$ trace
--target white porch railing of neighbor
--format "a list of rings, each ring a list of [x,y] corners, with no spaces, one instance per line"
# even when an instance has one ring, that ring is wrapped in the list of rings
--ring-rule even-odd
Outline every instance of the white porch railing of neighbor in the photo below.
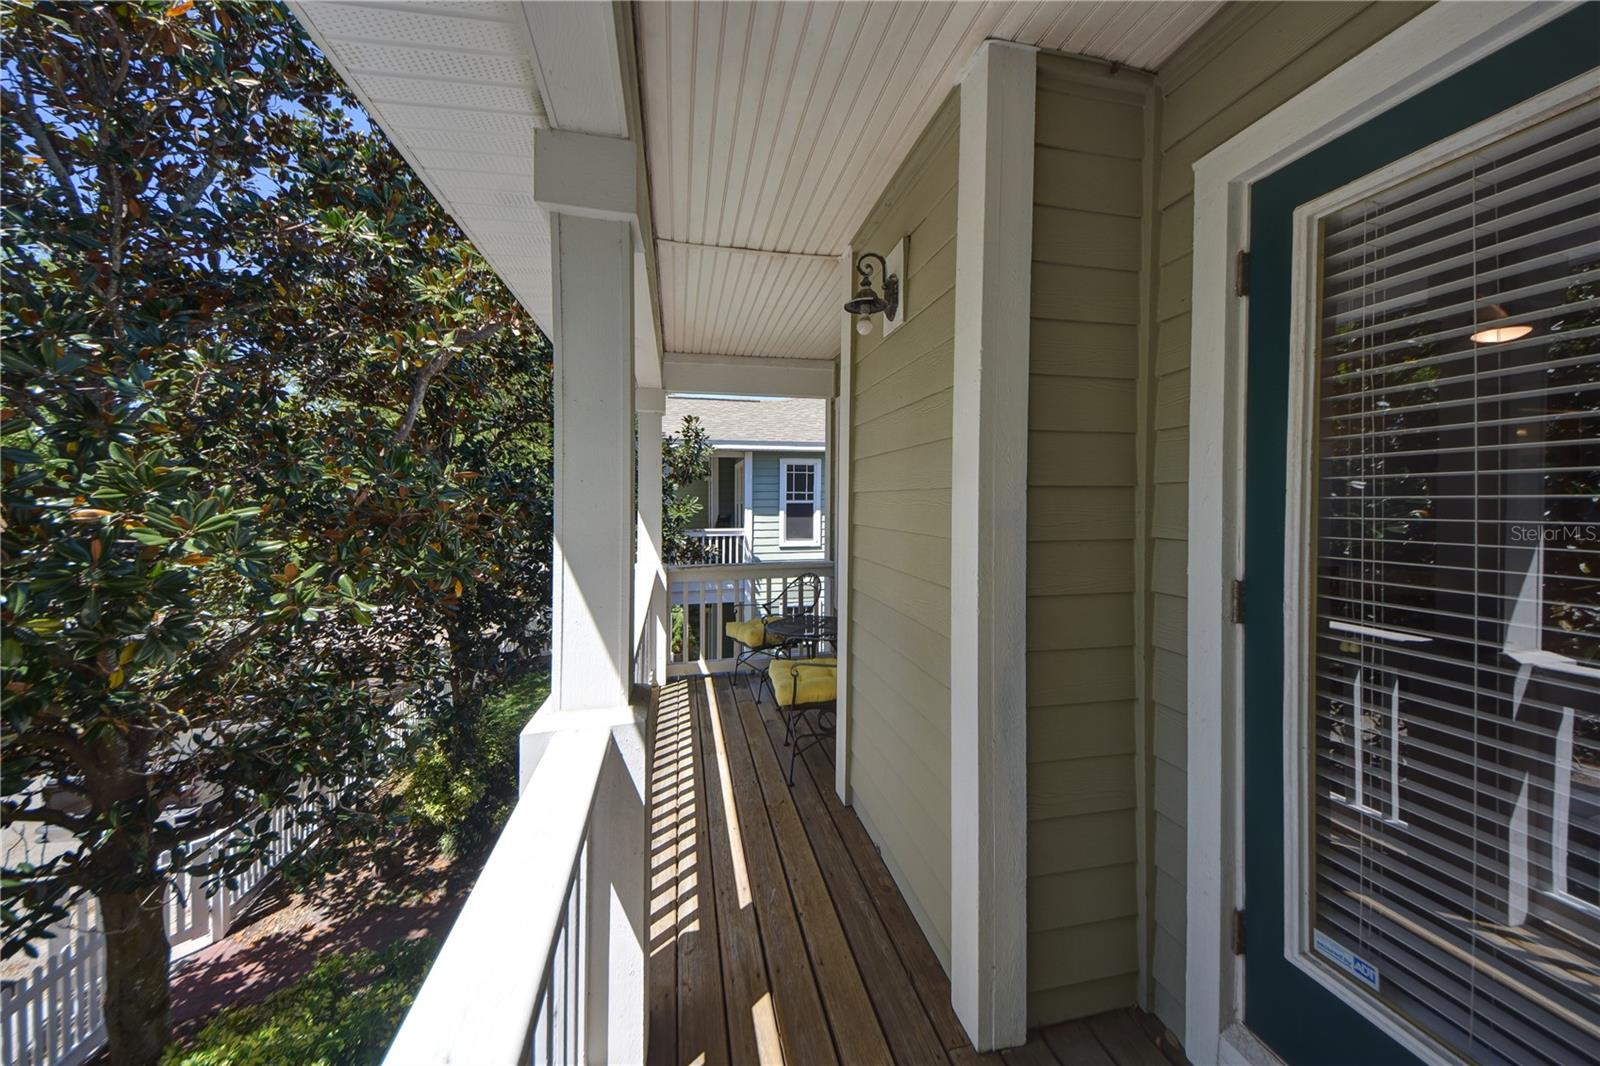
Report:
[[[55,941],[45,946],[46,958],[16,982],[8,982],[0,999],[0,1060],[7,1066],[75,1066],[90,1059],[104,1045],[104,939],[93,898],[85,896],[76,903],[70,916],[58,926]],[[308,827],[294,819],[295,808],[282,807],[272,813],[271,829],[279,835],[257,861],[236,877],[234,887],[221,886],[208,896],[203,877],[181,873],[166,894],[164,919],[174,963],[224,937],[251,902],[269,873],[311,835]],[[205,862],[210,851],[228,846],[233,836],[222,833],[201,851],[196,861]]]
[[[667,568],[668,599],[670,603],[668,676],[711,673],[732,669],[737,649],[723,633],[726,622],[750,619],[770,603],[773,613],[789,613],[801,609],[795,591],[787,588],[794,579],[812,572],[822,579],[821,613],[828,614],[833,610],[834,565],[830,560],[788,563],[755,563],[738,566],[675,566]]]
[[[707,547],[709,557],[704,565],[743,565],[753,561],[750,543],[742,528],[728,529],[706,529],[685,531],[688,539],[703,542]]]
[[[562,1064],[643,1060],[643,952],[635,931],[643,929],[644,759],[642,719],[629,707],[616,711],[558,711],[553,697],[531,720],[520,737],[521,795],[384,1060],[387,1066]]]

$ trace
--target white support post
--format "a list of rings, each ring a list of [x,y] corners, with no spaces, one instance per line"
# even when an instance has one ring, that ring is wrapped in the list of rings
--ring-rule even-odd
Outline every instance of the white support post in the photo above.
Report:
[[[640,709],[630,708],[634,643],[635,530],[654,519],[655,540],[640,536],[640,556],[660,554],[660,414],[654,416],[655,477],[641,479],[642,496],[636,505],[634,273],[637,234],[635,152],[627,141],[541,128],[534,137],[534,197],[549,216],[552,263],[555,430],[554,613],[551,727],[605,727],[612,734],[589,825],[587,901],[582,942],[586,986],[584,1059],[591,1062],[642,1061],[647,1040],[644,995],[646,928],[645,722]]]
[[[983,1051],[1022,1044],[1026,1037],[1027,947],[1026,580],[1027,446],[1036,52],[1031,48],[988,40],[968,68],[961,87],[952,453],[951,612],[951,973],[953,1005],[976,1049]]]
[[[666,621],[666,591],[663,564],[663,532],[662,439],[665,393],[662,389],[640,388],[636,390],[638,521],[635,598],[635,630],[642,632],[642,626],[652,627],[651,646],[653,659],[648,672],[652,685],[665,681],[667,644]]]
[[[743,488],[743,511],[742,518],[745,544],[749,558],[744,561],[751,562],[757,561],[754,552],[754,451],[746,450],[743,454],[742,466]]]
[[[631,203],[631,154],[619,150],[612,139],[540,129],[534,143],[535,200],[549,212],[553,287],[552,343],[555,357],[555,472],[552,691],[561,710],[608,709],[627,705],[631,684],[634,502],[634,438],[633,223],[620,210]],[[607,180],[584,183],[582,173],[604,166]]]

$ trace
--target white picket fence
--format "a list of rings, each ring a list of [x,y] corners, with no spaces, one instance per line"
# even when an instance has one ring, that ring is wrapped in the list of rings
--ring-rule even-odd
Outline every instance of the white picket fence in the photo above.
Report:
[[[69,918],[56,927],[57,939],[45,960],[17,982],[8,982],[0,994],[0,1061],[6,1066],[79,1066],[102,1048],[106,1037],[103,1010],[105,967],[104,937],[93,898],[86,896],[77,901]],[[188,873],[179,874],[166,894],[164,918],[174,963],[225,936],[237,918],[249,905],[269,873],[310,835],[309,827],[294,820],[295,807],[282,807],[272,813],[271,829],[280,835],[252,865],[237,876],[235,887],[220,886],[209,897],[204,889],[205,879]],[[235,835],[225,832],[201,848],[200,861],[205,861],[207,850],[226,847]]]

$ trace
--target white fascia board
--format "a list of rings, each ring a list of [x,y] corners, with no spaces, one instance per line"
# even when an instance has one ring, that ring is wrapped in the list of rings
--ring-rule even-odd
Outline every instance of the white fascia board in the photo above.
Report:
[[[827,445],[823,442],[779,441],[719,439],[711,442],[715,451],[770,453],[771,452],[824,452]]]
[[[663,386],[670,392],[831,399],[837,394],[836,359],[781,359],[751,356],[733,356],[668,352],[663,361]]]
[[[448,182],[422,164],[411,144],[410,130],[393,118],[367,87],[365,78],[352,68],[341,47],[319,26],[316,15],[321,4],[304,0],[285,0],[287,7],[317,47],[329,61],[375,125],[379,128],[436,200],[481,252],[481,233],[451,196]],[[551,279],[547,271],[515,269],[483,252],[486,259],[518,301],[547,334],[552,327]],[[549,233],[534,221],[518,235],[531,247],[548,244]],[[542,122],[546,117],[535,109],[534,121]],[[404,17],[404,12],[395,12],[396,17]]]
[[[611,3],[543,2],[528,0],[521,5],[529,31],[530,53],[541,100],[552,127],[615,138],[629,137],[628,110],[622,64],[622,30],[616,9]]]
[[[1187,673],[1187,909],[1184,1048],[1194,1062],[1219,1062],[1234,1056],[1228,1032],[1236,1032],[1243,1019],[1243,971],[1229,944],[1229,915],[1242,904],[1242,720],[1239,708],[1243,641],[1228,616],[1228,587],[1242,576],[1245,345],[1246,300],[1235,296],[1230,285],[1234,255],[1249,244],[1249,185],[1570,10],[1571,4],[1497,2],[1438,4],[1425,10],[1195,163],[1191,349]]]
[[[654,262],[650,247],[651,241],[645,240],[635,250],[634,289],[634,325],[635,379],[640,386],[659,390],[662,383],[662,369],[659,315],[654,285]]]

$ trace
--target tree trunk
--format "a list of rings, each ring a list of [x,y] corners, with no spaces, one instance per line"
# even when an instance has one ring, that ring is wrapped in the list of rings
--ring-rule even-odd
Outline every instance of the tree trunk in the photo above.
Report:
[[[155,1066],[169,1039],[170,1017],[169,969],[170,951],[163,920],[161,886],[126,893],[105,893],[99,896],[102,923],[106,934],[106,982],[105,1011],[108,1040],[108,1060],[121,1066]]]

